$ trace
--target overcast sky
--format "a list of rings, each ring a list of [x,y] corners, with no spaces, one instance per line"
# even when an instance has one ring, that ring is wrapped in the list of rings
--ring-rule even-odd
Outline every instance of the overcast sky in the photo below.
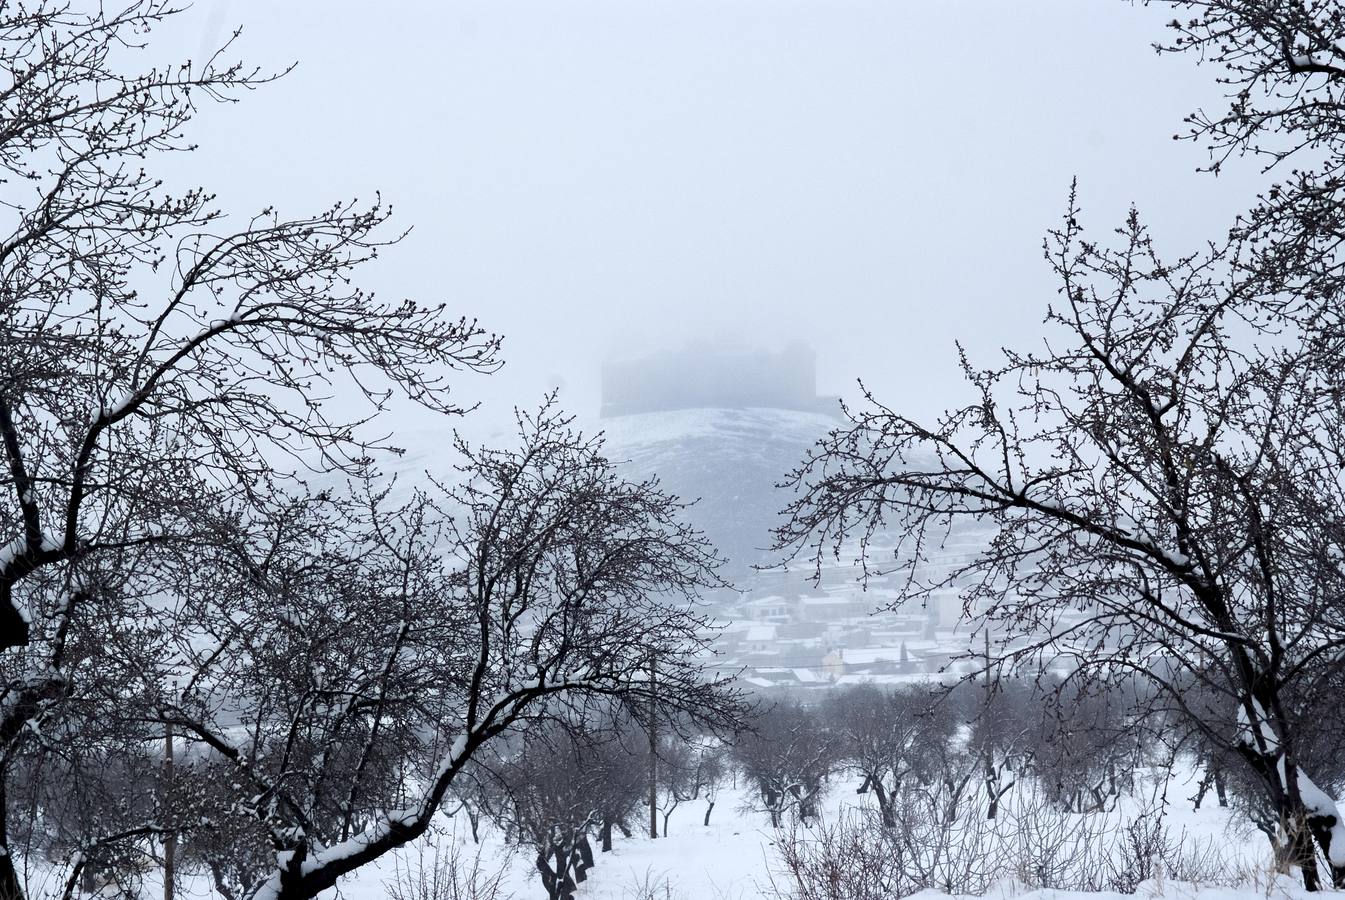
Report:
[[[553,383],[576,412],[595,413],[600,361],[695,340],[774,348],[802,338],[818,349],[821,391],[849,394],[860,375],[891,403],[925,414],[959,399],[953,339],[988,361],[998,346],[1033,342],[1055,287],[1040,256],[1041,235],[1061,214],[1070,177],[1079,176],[1086,220],[1098,234],[1120,221],[1131,201],[1141,206],[1165,246],[1186,250],[1225,230],[1257,181],[1251,164],[1217,179],[1195,173],[1204,152],[1170,137],[1193,107],[1218,101],[1213,72],[1151,50],[1168,10],[1113,0],[501,0],[430,3],[203,1],[155,43],[170,53],[198,57],[241,24],[240,56],[269,68],[299,62],[295,73],[231,106],[206,108],[193,133],[203,146],[185,165],[240,214],[271,202],[295,214],[341,197],[382,191],[412,234],[365,279],[383,293],[440,301],[506,335],[507,368],[496,376],[462,378],[461,397],[486,401],[477,427],[498,421],[512,403],[531,404]]]

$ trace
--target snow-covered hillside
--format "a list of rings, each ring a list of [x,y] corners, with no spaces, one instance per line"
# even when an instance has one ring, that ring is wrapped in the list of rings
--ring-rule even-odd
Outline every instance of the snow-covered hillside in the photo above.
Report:
[[[598,424],[607,436],[609,456],[640,476],[658,475],[666,489],[697,504],[688,514],[729,560],[728,572],[739,581],[754,565],[769,562],[770,531],[789,494],[774,488],[803,458],[808,449],[840,421],[819,413],[763,408],[738,409],[716,408],[643,413],[602,419]]]

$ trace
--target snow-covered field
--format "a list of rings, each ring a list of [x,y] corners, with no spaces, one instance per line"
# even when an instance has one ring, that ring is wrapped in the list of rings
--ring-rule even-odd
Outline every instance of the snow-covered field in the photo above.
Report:
[[[776,845],[778,837],[765,815],[752,809],[750,793],[741,785],[722,790],[709,826],[703,826],[704,800],[683,804],[670,816],[668,836],[655,840],[639,835],[616,839],[611,853],[596,853],[596,863],[577,895],[586,900],[753,900],[789,896]],[[1159,879],[1142,884],[1134,896],[1180,900],[1248,900],[1255,897],[1300,898],[1304,892],[1294,879],[1270,877],[1265,839],[1237,823],[1229,811],[1215,806],[1211,795],[1200,811],[1193,810],[1188,798],[1196,791],[1191,772],[1179,770],[1166,785],[1141,779],[1136,794],[1111,815],[1122,818],[1143,807],[1161,809],[1174,837],[1214,844],[1225,858],[1237,861],[1247,883],[1240,887],[1193,885]],[[465,818],[442,819],[442,829],[431,838],[356,874],[328,896],[348,900],[373,900],[397,896],[410,897],[407,875],[433,867],[436,855],[443,861],[452,858],[461,873],[477,865],[483,878],[499,877],[499,892],[494,899],[547,897],[532,865],[531,853],[506,846],[499,831],[483,823],[480,845],[472,843]],[[995,885],[988,898],[1014,897],[1029,900],[1111,900],[1122,894],[1029,890],[1007,880]],[[824,818],[832,821],[866,799],[855,794],[853,779],[837,778],[826,796]],[[204,879],[188,880],[178,887],[182,897],[214,898]],[[144,882],[144,897],[163,896],[153,874]],[[913,896],[931,899],[942,895],[926,890]]]

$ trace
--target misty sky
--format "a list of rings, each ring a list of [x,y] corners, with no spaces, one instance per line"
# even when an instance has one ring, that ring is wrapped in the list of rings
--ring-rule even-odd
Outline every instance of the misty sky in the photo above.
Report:
[[[861,375],[891,403],[926,414],[960,397],[952,341],[960,336],[981,360],[1001,345],[1033,342],[1055,287],[1040,254],[1041,235],[1060,215],[1070,177],[1079,176],[1086,220],[1097,234],[1119,222],[1132,200],[1147,215],[1164,246],[1187,250],[1224,231],[1259,179],[1250,162],[1219,178],[1195,173],[1204,151],[1170,137],[1191,108],[1218,103],[1213,71],[1150,49],[1170,11],[1113,0],[880,0],[502,0],[430,3],[202,1],[154,43],[167,54],[198,57],[241,24],[240,56],[272,69],[298,60],[295,73],[229,107],[207,106],[192,133],[203,149],[180,164],[239,214],[272,202],[293,215],[335,199],[381,190],[413,234],[364,278],[382,293],[440,301],[506,334],[507,369],[494,376],[460,378],[461,398],[486,400],[477,426],[498,422],[513,402],[530,405],[553,383],[577,413],[596,413],[600,361],[696,340],[775,348],[800,337],[816,346],[823,393],[850,393]]]

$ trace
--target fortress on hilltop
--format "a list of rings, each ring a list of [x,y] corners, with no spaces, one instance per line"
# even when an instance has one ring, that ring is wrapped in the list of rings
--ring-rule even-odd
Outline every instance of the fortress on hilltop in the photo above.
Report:
[[[693,347],[633,360],[606,363],[603,368],[601,414],[605,418],[634,414],[698,408],[742,409],[767,408],[836,415],[836,399],[816,395],[816,357],[811,348],[795,343],[780,351],[730,350],[707,347]]]

